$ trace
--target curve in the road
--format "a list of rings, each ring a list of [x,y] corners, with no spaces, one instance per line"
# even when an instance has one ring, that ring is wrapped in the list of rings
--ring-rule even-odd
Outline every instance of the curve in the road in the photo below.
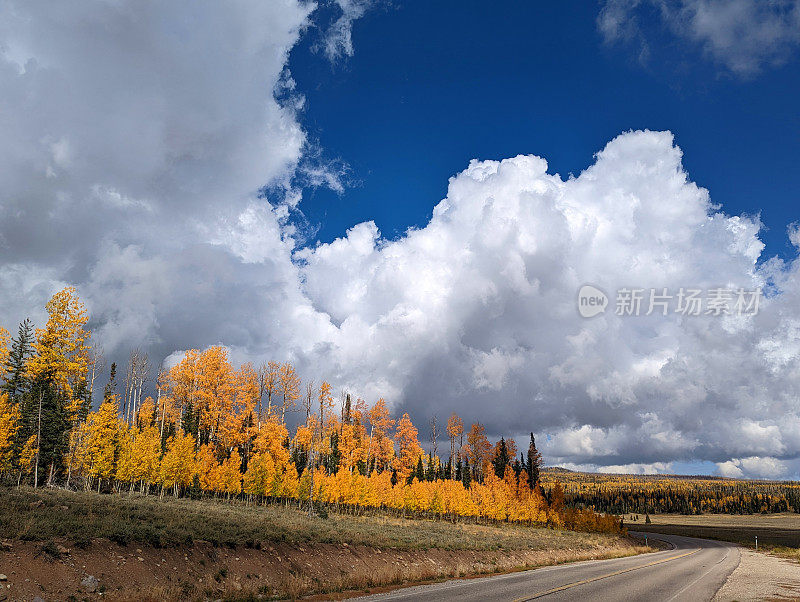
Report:
[[[582,599],[599,600],[661,600],[673,602],[680,600],[695,602],[710,600],[739,563],[739,548],[735,544],[670,535],[657,535],[658,539],[671,543],[673,549],[643,555],[610,560],[586,561],[525,571],[498,576],[464,580],[454,580],[438,584],[412,587],[369,597],[368,600],[463,601],[505,600],[517,602],[541,599],[550,601]]]
[[[534,594],[528,597],[518,598],[513,602],[526,602],[568,589],[600,580],[605,579],[633,571],[671,561],[697,553],[700,549],[695,550],[667,558],[655,561],[642,565],[619,570],[606,574],[570,583],[548,590]]]

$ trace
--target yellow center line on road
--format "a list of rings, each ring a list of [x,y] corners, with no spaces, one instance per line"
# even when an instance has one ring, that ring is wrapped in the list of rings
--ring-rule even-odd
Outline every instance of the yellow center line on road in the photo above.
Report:
[[[604,579],[625,573],[671,561],[688,556],[700,551],[700,547],[690,552],[685,553],[645,564],[636,566],[595,577],[574,582],[552,589],[536,593],[528,597],[519,598],[512,602],[525,602],[549,595],[555,593],[581,585]]]

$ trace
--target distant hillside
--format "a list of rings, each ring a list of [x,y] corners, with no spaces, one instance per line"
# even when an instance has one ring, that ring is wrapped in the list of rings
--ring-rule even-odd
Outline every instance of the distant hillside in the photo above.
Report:
[[[800,482],[735,479],[723,477],[699,475],[692,476],[676,475],[625,475],[579,472],[557,467],[543,469],[541,475],[541,486],[548,494],[558,482],[562,485],[567,503],[572,506],[617,514],[636,513],[670,513],[693,514],[708,513],[745,514],[787,512],[800,512]]]

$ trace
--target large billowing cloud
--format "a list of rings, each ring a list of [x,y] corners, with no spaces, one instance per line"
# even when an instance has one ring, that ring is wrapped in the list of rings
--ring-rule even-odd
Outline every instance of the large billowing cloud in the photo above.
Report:
[[[288,53],[307,26],[315,4],[296,1],[181,2],[84,0],[67,3],[3,1],[0,10],[0,192],[0,303],[6,321],[19,319],[66,282],[79,284],[99,328],[98,337],[110,351],[143,344],[166,354],[177,346],[200,346],[225,339],[242,346],[266,348],[268,341],[259,326],[298,283],[290,258],[294,235],[287,225],[289,207],[297,196],[292,184],[305,171],[336,185],[336,174],[305,161],[306,137],[297,118],[302,101],[286,68]],[[272,206],[257,193],[268,184],[274,192]]]
[[[548,172],[545,160],[528,155],[502,161],[474,162],[451,181],[447,197],[437,205],[429,224],[394,241],[382,240],[373,223],[357,224],[344,238],[294,254],[301,261],[305,292],[318,310],[328,313],[335,328],[311,358],[351,386],[372,396],[385,392],[418,415],[445,415],[455,407],[466,417],[481,419],[492,433],[510,433],[523,440],[527,429],[547,438],[544,447],[550,461],[642,471],[668,469],[669,462],[699,459],[720,463],[722,471],[773,474],[800,453],[797,288],[796,268],[772,261],[757,267],[763,244],[758,240],[758,218],[726,215],[710,202],[708,192],[692,183],[682,167],[681,154],[669,133],[630,132],[612,141],[581,176],[565,180]],[[615,316],[614,307],[590,320],[579,317],[576,308],[577,290],[590,282],[611,293],[627,286],[668,290],[771,287],[757,316]]]
[[[569,180],[549,173],[544,159],[525,155],[501,161],[475,161],[454,178],[428,224],[395,240],[383,239],[374,223],[357,224],[332,244],[306,245],[294,227],[298,177],[340,188],[332,169],[309,163],[299,113],[303,101],[286,70],[287,55],[312,19],[313,5],[297,2],[173,3],[90,1],[65,4],[4,2],[0,36],[0,162],[0,323],[11,326],[64,284],[75,284],[91,309],[96,338],[117,359],[139,345],[159,359],[181,349],[226,343],[237,360],[290,359],[310,378],[327,379],[372,401],[381,395],[422,422],[433,412],[443,419],[454,409],[468,421],[483,421],[492,435],[525,436],[535,430],[550,462],[646,472],[668,470],[675,461],[703,460],[717,463],[723,475],[795,475],[800,449],[800,310],[798,266],[762,261],[757,217],[725,215],[683,171],[680,152],[670,133],[628,132],[610,142],[586,171]],[[756,317],[615,316],[612,308],[588,320],[577,315],[576,293],[587,282],[612,293],[623,286],[662,289],[766,286],[771,294]]]

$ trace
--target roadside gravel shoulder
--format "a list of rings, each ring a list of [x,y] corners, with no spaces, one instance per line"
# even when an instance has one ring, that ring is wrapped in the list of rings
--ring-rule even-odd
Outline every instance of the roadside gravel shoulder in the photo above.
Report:
[[[714,597],[714,601],[727,602],[737,601],[742,602],[770,600],[795,600],[800,598],[800,564],[790,560],[742,548],[740,564],[731,574],[723,586]]]

